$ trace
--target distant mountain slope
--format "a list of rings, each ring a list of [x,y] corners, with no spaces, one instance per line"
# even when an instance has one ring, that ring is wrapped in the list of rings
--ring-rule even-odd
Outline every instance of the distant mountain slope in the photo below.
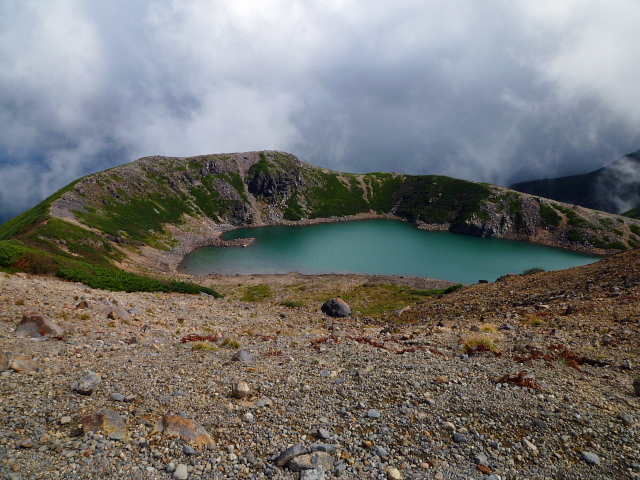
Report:
[[[640,204],[640,150],[622,157],[614,162],[598,170],[586,174],[522,182],[511,185],[510,188],[517,191],[560,201],[565,203],[578,205],[588,208],[614,213],[624,212]]]
[[[175,273],[175,267],[185,253],[201,245],[222,244],[218,234],[235,226],[337,221],[362,216],[388,216],[415,222],[422,228],[487,237],[508,238],[597,253],[612,253],[640,245],[640,221],[555,202],[495,186],[440,176],[417,176],[388,173],[352,174],[332,171],[301,162],[295,155],[273,151],[209,155],[185,158],[149,157],[77,180],[25,213],[0,226],[0,264],[53,270],[73,260],[104,267],[124,266],[128,269]],[[27,251],[38,255],[26,259]],[[3,259],[3,248],[11,251]]]

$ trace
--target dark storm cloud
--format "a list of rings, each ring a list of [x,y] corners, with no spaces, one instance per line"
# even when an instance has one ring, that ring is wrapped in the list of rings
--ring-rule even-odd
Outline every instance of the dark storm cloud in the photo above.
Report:
[[[17,0],[0,3],[0,203],[14,214],[80,176],[153,154],[180,155],[268,149],[288,150],[306,161],[331,168],[355,172],[384,171],[443,174],[504,184],[526,179],[578,173],[594,169],[640,147],[640,92],[636,87],[640,64],[635,49],[640,6],[633,0],[608,3],[597,1],[540,2],[401,0],[393,3],[340,0],[257,2],[207,1],[85,2],[70,0],[55,2]]]

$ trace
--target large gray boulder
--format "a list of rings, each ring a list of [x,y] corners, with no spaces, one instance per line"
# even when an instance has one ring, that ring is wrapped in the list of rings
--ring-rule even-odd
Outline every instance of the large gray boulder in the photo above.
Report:
[[[351,312],[350,308],[346,302],[340,298],[332,298],[323,304],[321,309],[323,313],[331,317],[341,318],[350,316]]]

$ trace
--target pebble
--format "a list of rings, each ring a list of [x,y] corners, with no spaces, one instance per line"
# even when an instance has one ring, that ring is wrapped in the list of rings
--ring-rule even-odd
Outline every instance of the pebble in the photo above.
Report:
[[[380,413],[377,409],[369,409],[367,413],[367,417],[371,418],[376,419],[380,418],[381,414]]]
[[[281,467],[288,463],[292,459],[295,457],[306,453],[306,449],[302,443],[297,443],[292,446],[281,452],[274,462],[276,466]]]
[[[592,452],[584,451],[582,451],[581,454],[582,459],[588,464],[593,465],[600,465],[600,459],[598,455]]]
[[[248,383],[244,381],[237,381],[232,386],[232,394],[235,398],[242,399],[246,397],[250,394],[251,389]]]
[[[387,470],[387,476],[388,480],[402,480],[402,477],[403,478],[401,473],[397,468],[393,467],[389,467]]]
[[[246,349],[239,349],[232,357],[232,361],[237,361],[241,363],[250,364],[254,363],[254,358],[250,351]]]
[[[187,480],[189,476],[188,467],[186,464],[177,464],[175,471],[173,473],[172,478],[175,480]]]

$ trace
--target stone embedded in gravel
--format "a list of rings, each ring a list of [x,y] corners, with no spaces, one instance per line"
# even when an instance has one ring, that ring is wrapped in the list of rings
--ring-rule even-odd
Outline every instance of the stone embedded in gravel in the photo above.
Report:
[[[251,364],[254,362],[254,358],[250,351],[246,349],[240,349],[233,355],[232,360],[233,361],[237,361],[242,363]]]
[[[482,453],[479,453],[475,455],[474,459],[474,463],[477,465],[488,465],[488,459],[486,455]]]
[[[128,311],[121,307],[113,306],[106,306],[99,311],[110,319],[114,320],[118,319],[126,321],[130,321],[133,320],[133,317]]]
[[[457,443],[466,443],[468,440],[466,436],[458,432],[456,432],[453,437],[454,442]]]
[[[536,456],[540,453],[538,449],[533,443],[526,439],[523,439],[521,443],[522,443],[523,447],[534,456]]]
[[[71,389],[76,392],[83,395],[91,395],[99,385],[101,382],[101,375],[96,373],[92,371],[88,371],[86,375],[80,380],[71,384]]]
[[[324,480],[325,476],[325,472],[324,468],[320,465],[314,469],[305,470],[301,470],[299,480]]]
[[[22,316],[21,322],[20,322],[14,331],[14,334],[20,338],[39,338],[45,335],[60,336],[66,333],[64,328],[38,312],[32,312]]]
[[[19,373],[31,374],[36,372],[39,366],[33,360],[31,356],[25,355],[17,355],[10,363],[10,368]]]
[[[629,426],[635,423],[635,419],[630,415],[624,412],[619,412],[619,417],[622,421],[625,426]]]
[[[584,451],[582,451],[581,454],[582,459],[588,464],[593,465],[599,465],[600,463],[600,459],[598,455],[592,452]]]
[[[0,350],[0,372],[7,370],[9,367],[8,357],[6,355],[4,351]]]
[[[281,452],[274,462],[276,466],[281,467],[288,463],[293,458],[306,453],[306,449],[302,443],[297,443],[292,446]]]
[[[633,382],[633,386],[634,390],[637,395],[640,395],[640,378],[636,378]]]
[[[254,421],[254,417],[252,413],[251,412],[247,412],[242,416],[242,420],[247,423],[251,423]]]
[[[387,470],[387,476],[388,480],[402,480],[402,477],[403,478],[401,473],[397,468],[393,467],[388,467]]]
[[[381,414],[380,413],[377,409],[369,409],[367,413],[367,417],[371,418],[376,419],[380,418]]]
[[[187,480],[189,476],[188,470],[188,466],[185,464],[178,464],[174,472],[173,473],[172,478],[175,480]]]
[[[326,439],[330,439],[332,435],[331,434],[329,431],[323,428],[319,428],[316,433],[316,435],[318,438],[326,440]]]
[[[72,419],[72,417],[68,416],[64,416],[59,419],[60,425],[65,425],[71,423]]]
[[[178,438],[199,445],[211,445],[215,443],[205,429],[198,423],[193,420],[182,416],[172,415],[165,415],[154,427],[151,435],[161,433],[170,438]]]
[[[190,456],[195,454],[196,452],[196,451],[193,447],[189,445],[185,445],[184,447],[183,445],[183,453]]]
[[[233,382],[232,389],[232,395],[236,398],[241,399],[247,397],[250,393],[251,389],[248,383],[244,381]]]
[[[124,402],[126,398],[124,395],[118,392],[114,392],[110,394],[110,398],[114,401],[120,402]]]
[[[96,412],[82,418],[82,425],[83,433],[86,434],[90,432],[98,433],[102,433],[107,437],[114,440],[123,440],[126,436],[126,427],[124,419],[119,413],[114,410],[106,408],[104,408]]]
[[[548,428],[548,424],[543,420],[539,419],[535,418],[537,419],[534,419],[534,425],[539,428],[542,429],[546,429]]]
[[[322,443],[319,443],[315,444],[311,444],[309,450],[312,452],[321,451],[326,452],[332,454],[336,453],[339,447],[339,445],[327,444]]]
[[[28,437],[24,437],[17,443],[17,447],[25,449],[32,448],[34,444],[32,440]]]
[[[322,305],[321,310],[322,312],[331,317],[342,318],[347,317],[351,315],[351,311],[349,305],[345,301],[340,298],[331,298]]]
[[[302,470],[314,469],[321,465],[325,471],[329,471],[333,466],[334,460],[332,456],[325,452],[313,452],[315,453],[299,455],[293,458],[286,464],[288,468],[295,472],[298,472]]]

